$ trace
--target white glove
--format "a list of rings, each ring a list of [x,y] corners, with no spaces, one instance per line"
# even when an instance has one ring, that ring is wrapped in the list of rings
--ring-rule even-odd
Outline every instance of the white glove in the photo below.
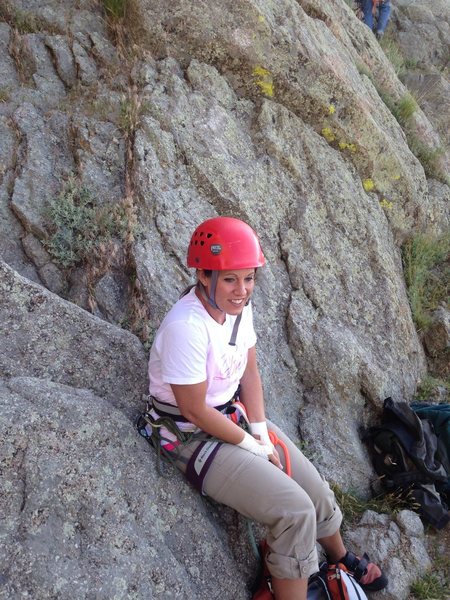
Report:
[[[273,446],[269,441],[269,444],[260,444],[256,439],[246,432],[244,432],[244,437],[242,441],[237,445],[243,449],[248,451],[258,456],[266,458],[273,453]]]
[[[271,443],[267,426],[266,421],[261,422],[250,422],[249,425],[251,436],[258,435],[261,441],[265,444],[270,445]]]

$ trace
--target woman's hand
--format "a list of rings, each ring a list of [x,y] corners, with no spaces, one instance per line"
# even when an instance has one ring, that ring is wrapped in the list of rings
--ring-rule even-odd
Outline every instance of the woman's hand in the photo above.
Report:
[[[273,454],[269,455],[269,461],[282,470],[283,470],[283,466],[280,460],[280,459],[279,455],[276,449],[274,447],[273,452]]]
[[[243,438],[237,445],[241,448],[253,454],[264,458],[268,458],[273,452],[273,446],[270,442],[266,443],[257,439],[248,433],[243,430]]]
[[[272,453],[268,455],[268,457],[269,461],[282,470],[283,470],[283,466],[280,460],[279,454],[272,443],[269,439],[258,439],[261,437],[258,435],[253,435],[254,438],[259,444],[264,445],[270,445],[272,449]]]

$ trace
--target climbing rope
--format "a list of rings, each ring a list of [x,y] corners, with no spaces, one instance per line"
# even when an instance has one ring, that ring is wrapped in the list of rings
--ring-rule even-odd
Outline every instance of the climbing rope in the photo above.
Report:
[[[273,431],[269,431],[269,438],[271,442],[274,446],[279,446],[282,448],[284,455],[286,467],[285,466],[285,471],[288,476],[291,477],[291,465],[290,456],[286,444],[281,440],[278,437]]]

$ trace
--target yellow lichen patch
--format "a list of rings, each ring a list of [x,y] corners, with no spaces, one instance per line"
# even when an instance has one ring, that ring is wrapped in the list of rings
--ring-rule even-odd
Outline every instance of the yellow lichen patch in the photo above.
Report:
[[[330,127],[324,127],[321,132],[323,137],[327,140],[326,141],[330,143],[336,140],[336,136],[335,135]]]
[[[274,88],[272,75],[270,71],[260,66],[256,66],[253,70],[253,75],[256,79],[255,80],[256,85],[257,85],[265,96],[272,97],[274,94]]]
[[[398,175],[393,176],[393,180],[397,181],[401,179],[401,176],[397,174]]]
[[[330,115],[335,113],[336,110],[334,105],[330,104],[328,108],[328,112]]]
[[[356,152],[356,145],[352,143],[349,143],[341,141],[340,143],[339,141],[339,148],[342,150],[348,150],[353,153]]]
[[[363,183],[364,190],[367,192],[373,191],[375,189],[375,185],[372,179],[368,178],[368,179],[363,180],[362,185]]]
[[[392,209],[393,205],[393,202],[390,201],[385,198],[384,198],[379,201],[381,207],[388,210]]]
[[[258,17],[258,21],[262,23],[265,22],[265,17],[263,15],[259,15]]]
[[[271,76],[271,75],[270,71],[260,66],[256,66],[253,70],[253,75],[257,77],[266,77]]]
[[[273,82],[261,81],[257,81],[257,84],[260,88],[263,94],[269,97],[271,97],[274,95]]]

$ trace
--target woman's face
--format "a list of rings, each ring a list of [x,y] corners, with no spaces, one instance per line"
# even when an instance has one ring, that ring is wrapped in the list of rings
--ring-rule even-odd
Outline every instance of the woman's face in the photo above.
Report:
[[[242,312],[243,308],[252,295],[255,283],[255,269],[244,269],[240,270],[219,271],[218,278],[215,294],[215,301],[218,307],[225,313],[235,316]],[[206,287],[209,296],[211,282],[211,277],[207,277],[203,271],[199,271],[198,276],[201,282]],[[215,314],[210,313],[215,319]],[[209,307],[214,311],[213,307]],[[216,310],[216,313],[221,312]]]

